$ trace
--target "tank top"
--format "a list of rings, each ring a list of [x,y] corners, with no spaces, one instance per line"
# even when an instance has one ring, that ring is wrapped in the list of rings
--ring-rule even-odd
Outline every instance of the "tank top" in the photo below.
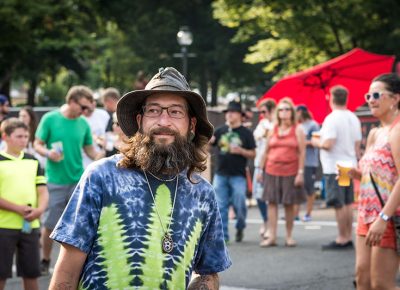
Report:
[[[372,184],[370,177],[370,172],[371,172],[382,198],[386,203],[398,178],[398,172],[393,157],[388,134],[383,138],[377,138],[372,146],[365,153],[359,162],[359,168],[361,169],[362,175],[360,186],[360,192],[358,210],[359,218],[361,218],[365,224],[371,223],[375,220],[382,208],[381,204]],[[400,116],[393,123],[390,128],[389,131],[400,121]],[[400,215],[400,206],[396,211],[396,215]]]
[[[292,126],[288,134],[286,135],[279,136],[278,131],[278,126],[275,126],[271,137],[268,144],[269,148],[266,165],[265,172],[270,175],[279,176],[291,176],[296,175],[298,171],[299,161],[299,151],[297,138],[296,133],[296,126]]]

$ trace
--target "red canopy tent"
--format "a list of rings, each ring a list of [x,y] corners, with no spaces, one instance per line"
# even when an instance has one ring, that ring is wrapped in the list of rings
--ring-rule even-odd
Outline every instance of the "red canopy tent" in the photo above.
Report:
[[[371,80],[376,76],[383,73],[391,72],[395,58],[393,55],[381,55],[368,52],[358,48],[356,48],[344,54],[328,61],[305,70],[285,77],[279,81],[258,100],[257,105],[267,98],[271,98],[277,101],[284,97],[290,97],[296,105],[301,104],[305,104],[313,114],[316,121],[322,123],[325,117],[331,110],[329,106],[328,97],[329,89],[335,85],[344,85],[349,91],[348,104],[348,108],[353,111],[361,105],[365,104],[364,95],[368,90]]]

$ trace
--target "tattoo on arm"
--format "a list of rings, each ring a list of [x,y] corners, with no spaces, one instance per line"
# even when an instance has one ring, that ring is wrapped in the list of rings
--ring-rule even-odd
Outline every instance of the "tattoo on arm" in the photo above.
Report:
[[[215,290],[219,289],[219,281],[218,274],[213,274],[209,275],[203,275],[195,278],[190,284],[188,288],[188,290]]]
[[[55,290],[72,290],[73,288],[70,282],[60,282],[62,283],[57,283],[59,284],[55,285],[56,286]]]

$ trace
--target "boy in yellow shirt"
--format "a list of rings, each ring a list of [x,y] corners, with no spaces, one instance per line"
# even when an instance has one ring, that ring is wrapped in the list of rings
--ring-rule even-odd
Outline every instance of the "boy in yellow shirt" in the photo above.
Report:
[[[16,118],[10,118],[1,123],[2,140],[7,144],[5,150],[0,152],[0,255],[1,259],[0,268],[0,290],[4,289],[7,278],[12,277],[12,266],[14,253],[17,249],[17,256],[16,260],[17,268],[17,275],[23,277],[24,290],[39,290],[37,279],[40,275],[39,228],[39,218],[46,208],[48,201],[48,193],[43,170],[40,166],[38,160],[31,155],[24,152],[29,140],[29,132],[27,126]]]

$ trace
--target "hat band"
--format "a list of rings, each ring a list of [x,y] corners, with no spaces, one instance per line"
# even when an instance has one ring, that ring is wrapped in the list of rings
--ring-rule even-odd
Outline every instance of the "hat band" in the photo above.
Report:
[[[176,86],[165,84],[161,84],[163,85],[158,85],[147,89],[146,87],[146,90],[152,90],[156,89],[161,90],[160,88],[173,88],[180,91],[187,91],[189,90],[184,90]],[[167,90],[169,89],[164,89]]]

